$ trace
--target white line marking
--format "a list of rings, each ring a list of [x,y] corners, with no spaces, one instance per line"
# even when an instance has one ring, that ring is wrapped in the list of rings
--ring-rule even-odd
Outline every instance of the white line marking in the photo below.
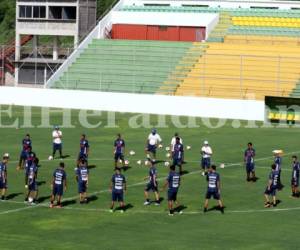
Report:
[[[23,207],[15,209],[8,210],[0,212],[0,215],[8,214],[10,213],[14,213],[29,209],[35,208],[37,206],[25,206],[27,207]],[[18,203],[20,204],[23,202]]]

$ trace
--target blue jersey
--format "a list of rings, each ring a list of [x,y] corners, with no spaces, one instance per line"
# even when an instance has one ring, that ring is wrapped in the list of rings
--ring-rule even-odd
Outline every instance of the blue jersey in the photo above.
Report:
[[[26,169],[26,174],[29,182],[31,183],[35,182],[37,177],[38,167],[34,164],[31,165],[31,166]]]
[[[80,154],[82,154],[87,155],[89,146],[88,140],[82,139],[84,140],[80,140]]]
[[[176,172],[170,172],[169,176],[167,177],[168,185],[169,190],[173,191],[177,191],[180,185],[180,175]]]
[[[30,152],[27,156],[27,158],[25,162],[25,165],[26,169],[31,166],[36,158],[36,156],[34,152]]]
[[[7,168],[6,163],[5,165],[2,161],[0,164],[0,180],[3,181],[5,180],[6,176]]]
[[[246,164],[253,164],[254,162],[255,153],[255,149],[251,148],[252,149],[248,148],[245,150],[244,157]]]
[[[55,170],[53,174],[54,182],[55,185],[63,185],[63,183],[66,179],[66,172],[62,169],[59,168]]]
[[[292,169],[292,179],[296,181],[299,180],[299,176],[300,166],[299,162],[293,162],[292,167],[293,171]]]
[[[79,183],[80,182],[84,182],[88,181],[88,177],[89,171],[87,167],[86,166],[82,166],[82,167],[77,168],[76,174],[78,178]]]
[[[208,190],[213,191],[217,191],[218,189],[218,182],[220,181],[220,177],[218,173],[214,172],[209,172],[207,175],[208,186]]]
[[[22,142],[22,151],[25,152],[30,152],[32,149],[32,143],[30,139],[23,139]]]
[[[274,164],[276,165],[276,171],[281,171],[282,158],[280,156],[276,156],[274,160]]]
[[[280,171],[275,170],[273,172],[272,170],[270,174],[269,175],[269,181],[271,181],[271,187],[276,188],[278,184],[279,172]]]
[[[114,143],[115,151],[115,153],[119,154],[123,154],[123,150],[125,146],[125,141],[122,139],[116,139]]]
[[[149,183],[154,183],[156,182],[157,174],[157,169],[153,166],[152,166],[149,171]]]
[[[113,186],[112,188],[114,192],[123,192],[124,187],[123,187],[126,182],[125,176],[124,176],[121,174],[114,174],[112,177],[111,182],[112,180]]]
[[[179,160],[183,158],[184,149],[182,148],[184,148],[182,144],[180,143],[174,145],[173,155],[173,159],[177,159]]]

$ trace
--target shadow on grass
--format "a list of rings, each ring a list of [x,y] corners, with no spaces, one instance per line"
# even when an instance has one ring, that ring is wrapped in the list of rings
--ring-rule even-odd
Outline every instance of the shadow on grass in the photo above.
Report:
[[[71,199],[73,200],[66,200],[61,202],[61,205],[65,207],[66,206],[67,206],[71,205],[76,204],[76,199]]]
[[[8,194],[10,195],[6,196],[6,200],[10,200],[13,199],[18,196],[24,193],[18,192],[20,193],[16,193]]]
[[[123,208],[121,207],[117,207],[116,210],[122,210],[122,208],[125,212],[126,211],[133,208],[134,206],[133,205],[129,203],[130,204],[126,204]]]
[[[37,185],[40,186],[46,184],[46,181],[37,181]]]
[[[50,199],[50,195],[46,196],[43,196],[38,198],[37,201],[39,203],[41,203],[45,201],[45,200],[49,200]]]

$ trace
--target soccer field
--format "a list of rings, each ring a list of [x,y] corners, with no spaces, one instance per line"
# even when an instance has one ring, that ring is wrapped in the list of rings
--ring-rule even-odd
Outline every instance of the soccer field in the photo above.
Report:
[[[107,113],[103,112],[101,116],[90,117],[88,123],[95,124],[102,120],[102,125],[96,128],[85,128],[78,121],[78,111],[72,111],[71,116],[74,128],[61,128],[63,135],[64,155],[70,155],[64,159],[68,180],[68,188],[64,195],[64,206],[60,209],[49,209],[50,185],[52,174],[60,160],[47,161],[52,149],[51,133],[54,125],[62,125],[62,116],[60,112],[52,113],[50,121],[51,126],[47,128],[37,128],[41,123],[41,112],[39,108],[32,108],[32,128],[3,128],[19,117],[19,124],[24,124],[22,107],[13,107],[13,117],[1,114],[0,153],[9,152],[11,157],[8,167],[8,200],[0,202],[0,218],[1,224],[0,233],[1,249],[151,249],[299,249],[300,242],[299,238],[300,200],[290,197],[291,158],[293,154],[300,155],[299,128],[290,127],[284,128],[273,127],[263,128],[245,128],[246,123],[242,123],[240,128],[235,128],[238,121],[228,121],[218,128],[208,128],[200,119],[196,119],[197,128],[176,128],[169,117],[165,118],[168,127],[162,128],[156,126],[158,117],[153,114],[150,118],[150,124],[158,129],[164,143],[163,149],[158,150],[157,160],[166,161],[165,146],[168,146],[172,136],[177,132],[182,136],[185,146],[190,144],[191,150],[185,152],[186,163],[184,168],[188,173],[183,176],[178,198],[180,202],[185,208],[182,215],[168,216],[166,193],[160,193],[164,199],[159,207],[154,205],[144,206],[143,191],[146,183],[143,179],[148,173],[148,167],[136,165],[137,160],[145,160],[144,147],[150,128],[133,128],[128,124],[133,114],[116,114],[116,127],[108,126]],[[225,169],[217,169],[221,176],[222,196],[226,208],[225,215],[216,210],[203,214],[203,205],[206,188],[206,180],[200,173],[199,162],[202,143],[206,138],[214,150],[213,160],[216,164],[225,163]],[[120,131],[126,142],[127,158],[130,162],[130,169],[123,173],[127,179],[128,189],[125,198],[128,209],[122,215],[119,211],[108,213],[110,201],[109,183],[113,172],[113,142]],[[21,148],[21,141],[26,133],[30,133],[33,143],[33,148],[40,160],[39,177],[39,204],[35,206],[24,204],[24,172],[16,170],[17,162]],[[79,148],[79,140],[82,133],[86,134],[90,144],[90,180],[88,192],[90,196],[90,203],[79,205],[74,169]],[[264,208],[263,194],[273,158],[271,152],[275,149],[284,149],[282,181],[285,187],[277,196],[281,203],[275,208]],[[253,142],[257,154],[256,159],[257,175],[260,179],[255,183],[245,182],[245,172],[243,164],[243,153],[249,141]],[[160,189],[169,171],[162,162],[157,165],[159,177]],[[133,156],[128,156],[129,149],[137,153]],[[215,200],[210,200],[210,208],[216,205]],[[188,119],[182,117],[181,122],[186,123]],[[218,121],[212,120],[213,126]]]

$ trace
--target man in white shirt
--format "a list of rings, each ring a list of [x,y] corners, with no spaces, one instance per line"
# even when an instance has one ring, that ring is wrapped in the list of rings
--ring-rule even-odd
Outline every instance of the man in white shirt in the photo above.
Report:
[[[152,130],[148,137],[146,144],[145,153],[147,154],[147,158],[153,161],[155,161],[156,153],[156,149],[158,145],[162,142],[162,140],[160,136],[157,132],[156,129],[152,129]]]
[[[202,160],[201,160],[202,174],[204,176],[206,175],[209,168],[211,164],[211,157],[213,152],[212,151],[211,147],[209,145],[208,141],[204,141],[204,144],[201,149]]]
[[[54,159],[57,150],[59,151],[60,157],[61,159],[62,157],[62,133],[57,125],[56,127],[55,125],[55,128],[53,132],[52,131],[53,145],[53,151],[52,155]]]
[[[182,139],[179,135],[178,133],[175,133],[173,138],[171,139],[170,148],[172,154],[174,151],[174,147],[176,143],[176,138],[179,137],[180,139],[180,144],[183,144],[183,140]]]

